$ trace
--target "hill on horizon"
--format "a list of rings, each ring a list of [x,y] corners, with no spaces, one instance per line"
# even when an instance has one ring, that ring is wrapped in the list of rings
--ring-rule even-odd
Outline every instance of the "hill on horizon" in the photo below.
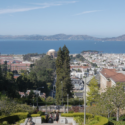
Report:
[[[44,35],[14,35],[16,36],[8,35],[0,35],[0,39],[18,39],[33,40],[51,40],[49,41],[54,40],[58,40],[56,41],[61,40],[81,40],[86,41],[84,40],[97,41],[125,41],[125,34],[117,37],[105,38],[99,38],[86,35],[72,35],[60,34],[57,34],[48,36]]]

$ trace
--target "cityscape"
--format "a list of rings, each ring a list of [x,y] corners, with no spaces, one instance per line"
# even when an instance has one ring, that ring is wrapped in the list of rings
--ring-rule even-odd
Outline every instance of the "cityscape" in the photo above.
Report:
[[[125,18],[124,14],[125,12],[125,0],[116,1],[118,0],[92,0],[87,1],[85,0],[34,0],[21,1],[13,0],[0,1],[0,125],[125,125],[125,29],[125,24],[124,26]]]

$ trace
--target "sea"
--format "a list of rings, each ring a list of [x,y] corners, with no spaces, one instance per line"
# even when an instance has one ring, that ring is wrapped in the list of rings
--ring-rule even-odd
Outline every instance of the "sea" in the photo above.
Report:
[[[69,50],[70,54],[76,54],[80,53],[85,50],[94,50],[99,51],[103,53],[117,53],[115,54],[121,53],[119,54],[125,53],[125,41],[79,41],[75,40],[70,41],[66,40],[54,41],[49,41],[31,40],[20,40],[0,39],[0,53],[3,54],[19,54],[36,53],[47,53],[47,51],[51,49],[55,49],[57,52],[59,49],[59,48],[64,46],[65,44]]]

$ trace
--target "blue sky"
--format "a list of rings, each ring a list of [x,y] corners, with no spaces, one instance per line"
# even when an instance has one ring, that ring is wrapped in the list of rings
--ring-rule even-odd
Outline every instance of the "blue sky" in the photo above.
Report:
[[[99,37],[110,37],[117,36],[125,34],[125,0],[0,0],[0,35],[31,35],[35,34],[44,35],[51,35],[63,33],[65,34],[82,35],[89,35]]]

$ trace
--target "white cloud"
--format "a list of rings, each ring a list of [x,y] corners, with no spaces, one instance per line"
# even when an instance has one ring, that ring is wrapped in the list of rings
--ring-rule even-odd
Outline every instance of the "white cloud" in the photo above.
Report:
[[[29,8],[25,8],[11,9],[2,9],[0,10],[0,14],[12,13],[21,12],[33,10],[37,9],[46,8],[45,6],[43,7],[35,7]]]
[[[57,1],[59,2],[47,3],[32,3],[30,4],[38,5],[49,6],[47,7],[54,6],[58,6],[66,4],[70,4],[78,2],[76,1]]]
[[[79,2],[77,1],[64,1],[59,3],[67,4]]]
[[[85,11],[81,13],[75,14],[75,16],[80,15],[91,13],[98,12],[99,11],[103,11],[101,10],[94,10],[92,11]]]
[[[58,6],[66,4],[75,3],[78,1],[62,1],[64,2],[58,1],[60,2],[52,3],[31,3],[40,7],[34,7],[24,8],[10,9],[0,9],[0,14],[14,13],[19,12],[32,11],[30,10],[42,9],[47,8],[53,6]]]

